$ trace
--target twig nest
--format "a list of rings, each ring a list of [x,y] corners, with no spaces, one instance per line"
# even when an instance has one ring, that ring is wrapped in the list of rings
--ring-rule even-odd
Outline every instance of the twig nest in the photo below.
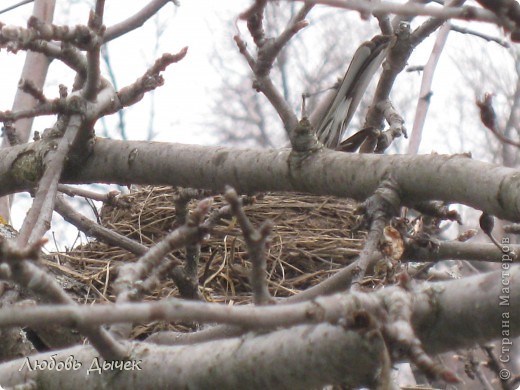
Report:
[[[254,197],[250,205],[244,206],[245,212],[256,227],[269,218],[273,223],[273,230],[268,248],[267,265],[269,288],[273,296],[289,296],[318,283],[346,265],[360,252],[366,233],[353,230],[357,219],[353,214],[356,204],[352,200],[292,193],[275,194],[271,193]],[[250,265],[246,248],[239,228],[234,218],[223,219],[219,226],[201,246],[199,273],[200,291],[208,301],[231,302],[240,303],[249,302],[251,293],[247,276]],[[100,214],[101,224],[147,246],[153,245],[177,226],[174,201],[176,192],[170,187],[141,187],[122,197],[130,207],[104,206]],[[113,300],[110,283],[116,272],[115,268],[123,262],[134,261],[136,256],[123,250],[94,240],[63,255],[68,262],[72,275],[81,275],[82,282],[89,285],[89,296],[83,297],[83,301]],[[160,286],[148,297],[153,299],[177,295],[176,287],[165,274]],[[213,208],[217,209],[226,205],[221,196],[214,196]],[[182,262],[184,258],[183,250],[173,253],[173,257]]]

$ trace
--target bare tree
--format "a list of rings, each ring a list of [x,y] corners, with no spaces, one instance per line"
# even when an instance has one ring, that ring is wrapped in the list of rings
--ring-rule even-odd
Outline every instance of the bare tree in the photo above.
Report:
[[[355,15],[335,10],[325,9],[313,16],[313,28],[291,39],[280,52],[274,63],[271,72],[273,78],[281,88],[281,93],[297,113],[301,113],[302,95],[306,95],[305,102],[307,113],[312,112],[318,100],[329,90],[333,90],[335,85],[344,73],[349,62],[358,45],[376,34],[378,25],[361,20]],[[241,68],[237,69],[237,61],[224,55],[230,51],[217,48],[211,58],[214,67],[220,75],[221,83],[216,89],[210,124],[215,130],[217,137],[223,142],[240,146],[274,147],[287,144],[286,134],[281,127],[275,110],[266,103],[265,97],[259,94],[251,87],[253,82],[250,70],[244,61],[239,62]],[[268,3],[265,15],[265,27],[273,34],[279,34],[288,22],[296,15],[298,8],[296,2],[287,7],[283,7],[275,3]],[[370,99],[365,98],[357,112],[366,113]],[[359,129],[362,121],[361,115],[357,115],[352,126]],[[312,46],[308,46],[308,41],[317,42]],[[249,40],[248,44],[255,44]]]
[[[411,0],[405,4],[343,0],[289,1],[272,8],[268,0],[256,0],[236,17],[242,32],[234,37],[238,53],[249,67],[254,93],[245,94],[229,76],[230,91],[223,103],[228,139],[243,139],[242,125],[254,129],[265,147],[272,145],[271,130],[275,125],[265,112],[275,112],[291,148],[246,149],[98,138],[93,128],[100,119],[133,105],[164,83],[162,72],[190,55],[186,47],[161,55],[134,83],[118,88],[100,71],[103,45],[138,28],[171,1],[149,0],[139,12],[112,26],[104,26],[105,1],[97,0],[86,25],[60,26],[33,15],[25,27],[0,25],[0,47],[13,52],[33,52],[63,63],[75,72],[73,85],[60,85],[57,98],[46,97],[40,84],[26,76],[20,83],[20,91],[30,96],[33,103],[0,112],[4,128],[4,146],[0,151],[0,197],[28,190],[35,197],[18,233],[3,226],[0,242],[1,307],[0,312],[1,348],[0,385],[9,387],[160,388],[323,388],[330,385],[384,389],[398,388],[392,366],[403,361],[414,365],[416,382],[452,384],[473,380],[484,388],[512,389],[518,385],[511,348],[520,332],[520,269],[516,263],[519,248],[506,236],[496,239],[493,229],[494,218],[520,222],[519,177],[517,169],[476,161],[467,154],[443,155],[403,155],[384,153],[406,132],[403,116],[389,98],[413,51],[450,18],[499,25],[514,43],[519,40],[520,12],[516,2],[480,0],[481,6],[465,6],[458,0],[439,6]],[[329,195],[361,201],[357,210],[368,235],[356,259],[327,279],[287,299],[273,298],[266,279],[266,255],[273,222],[265,221],[257,227],[244,212],[242,194],[271,191]],[[308,27],[316,4],[356,11],[365,21],[375,17],[382,33],[357,47],[345,76],[311,113],[298,114],[299,90],[294,93],[290,61],[305,62],[303,48],[328,67],[327,53],[316,53],[303,32]],[[88,234],[137,255],[138,261],[123,263],[113,283],[114,303],[79,305],[40,260],[54,210]],[[61,193],[88,197],[110,204],[118,203],[117,194],[99,194],[67,187],[66,184],[111,183],[126,185],[167,185],[184,187],[174,202],[179,224],[151,247],[81,217],[67,202]],[[249,280],[253,305],[233,306],[200,301],[196,261],[206,236],[218,233],[218,223],[231,215],[242,233],[252,267]],[[442,221],[460,221],[460,216],[445,204],[462,204],[481,211],[480,227],[493,243],[462,242],[471,235],[454,240],[441,240]],[[35,342],[29,342],[21,328],[58,327],[74,328],[81,334],[65,348],[39,352]],[[131,324],[155,320],[196,322],[208,326],[191,333],[160,332],[142,340],[131,340]],[[370,80],[382,64],[382,69],[360,130],[344,139],[346,128]],[[463,352],[467,378],[437,358],[441,353],[481,346],[490,372],[485,372],[477,354]],[[170,271],[181,297],[142,302],[143,293]],[[21,132],[16,121],[54,114],[55,124],[28,141],[29,130]],[[478,102],[481,122],[494,134],[500,134],[490,94]],[[457,275],[434,266],[443,261],[466,261],[473,274]],[[316,84],[318,71],[302,66],[299,85]],[[227,205],[213,212],[207,194],[222,193]],[[382,271],[393,274],[369,289],[363,281]],[[500,270],[483,273],[475,272],[478,261],[500,264]],[[183,262],[170,260],[169,253],[183,248]],[[199,199],[192,213],[186,211],[190,199]],[[419,217],[408,221],[406,209],[413,209]],[[498,339],[498,350],[486,344]],[[328,77],[335,78],[335,70],[327,70]]]

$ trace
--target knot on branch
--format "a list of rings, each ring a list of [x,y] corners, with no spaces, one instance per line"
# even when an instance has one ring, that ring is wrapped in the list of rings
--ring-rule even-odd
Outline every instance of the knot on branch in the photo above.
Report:
[[[32,16],[29,19],[27,24],[30,31],[29,37],[33,39],[41,39],[47,41],[55,40],[71,44],[82,50],[89,50],[101,46],[102,42],[102,39],[98,32],[85,25],[77,25],[73,27],[65,26],[59,26],[41,21],[37,18]],[[101,33],[104,29],[99,29]]]
[[[384,65],[382,66],[385,68],[390,67],[400,71],[405,67],[408,59],[414,47],[410,27],[410,23],[406,22],[401,22],[395,33],[395,34],[390,44],[388,54]]]
[[[156,60],[154,64],[147,70],[143,76],[138,79],[132,84],[121,89],[117,94],[119,101],[122,106],[129,106],[141,100],[146,92],[148,92],[164,84],[164,79],[160,73],[164,71],[168,66],[183,59],[187,53],[188,48],[185,47],[175,54],[166,53]]]
[[[267,4],[267,0],[256,0],[252,6],[248,9],[239,15],[239,19],[247,21],[247,26],[254,41],[257,46],[260,47],[262,46],[264,42],[265,34],[263,26],[263,16],[264,10]]]
[[[294,152],[298,152],[303,153],[312,152],[320,149],[324,146],[320,146],[316,134],[308,118],[304,117],[298,124],[291,134],[291,145]]]
[[[21,141],[17,133],[16,132],[16,128],[12,121],[5,121],[3,126],[2,129],[3,135],[5,135],[6,136],[8,141],[11,146],[17,145],[21,143]]]
[[[0,225],[0,262],[17,262],[25,260],[31,260],[35,261],[38,260],[43,246],[47,241],[47,239],[41,239],[32,244],[20,249],[12,240],[19,234],[13,228],[6,224],[7,225]]]
[[[383,295],[383,299],[388,317],[382,328],[382,333],[393,360],[396,361],[404,358],[408,358],[429,377],[433,379],[439,378],[448,383],[458,383],[460,380],[455,373],[434,361],[425,352],[420,341],[411,325],[413,296],[412,292],[405,285],[404,288],[392,290],[388,293]],[[409,280],[404,283],[409,284]],[[405,278],[409,278],[406,274]]]
[[[274,59],[272,53],[272,45],[268,44],[270,40],[265,40],[264,45],[259,48],[258,55],[254,72],[255,76],[259,78],[268,76],[273,66],[273,61]]]
[[[367,199],[362,205],[360,205],[356,211],[359,214],[363,213],[368,217],[369,221],[379,220],[380,219],[387,220],[398,214],[401,203],[401,199],[397,182],[391,177],[389,177],[383,181],[372,196]]]

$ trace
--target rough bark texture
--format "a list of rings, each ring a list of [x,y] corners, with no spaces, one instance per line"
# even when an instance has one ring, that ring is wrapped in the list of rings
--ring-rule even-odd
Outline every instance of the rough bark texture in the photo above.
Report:
[[[63,180],[72,183],[164,184],[212,189],[222,191],[225,185],[230,185],[242,193],[252,193],[256,191],[303,191],[315,194],[343,196],[361,200],[371,195],[385,177],[391,175],[401,189],[403,202],[409,205],[428,200],[439,200],[465,204],[501,218],[516,221],[520,221],[520,175],[517,170],[473,160],[465,155],[423,155],[417,156],[352,154],[324,150],[304,155],[293,154],[288,150],[264,150],[242,149],[137,141],[120,141],[98,138],[92,154],[82,166],[69,167]],[[0,195],[29,189],[32,181],[26,179],[37,179],[41,173],[42,156],[51,148],[36,142],[29,145],[23,145],[0,151]],[[23,164],[24,171],[20,173],[12,168],[23,159],[31,159],[29,166]]]
[[[110,382],[110,388],[203,388],[233,389],[238,388],[275,388],[279,389],[312,388],[332,383],[346,383],[352,386],[372,386],[376,378],[383,351],[378,332],[373,328],[349,329],[339,324],[322,323],[318,325],[302,325],[262,335],[249,333],[241,337],[183,346],[160,346],[143,343],[132,343],[131,361],[141,361],[139,370],[119,372],[109,371],[100,376],[96,370],[86,374],[97,354],[89,347],[85,346],[30,357],[31,362],[47,360],[54,353],[56,361],[65,361],[70,355],[83,364],[78,370],[63,371],[58,376],[55,371],[29,371],[26,367],[19,371],[26,359],[21,359],[0,365],[0,384],[10,386],[32,379],[48,387],[72,388],[81,384],[83,388],[94,389]],[[503,312],[510,315],[508,340],[520,335],[520,328],[512,326],[520,320],[520,267],[507,270],[510,290],[508,305],[499,305],[504,279],[501,271],[454,281],[427,284],[416,293],[413,308],[413,324],[428,353],[439,353],[487,342],[504,336]],[[384,299],[391,299],[396,287],[390,287],[375,293]],[[366,294],[367,299],[371,301],[375,298]]]

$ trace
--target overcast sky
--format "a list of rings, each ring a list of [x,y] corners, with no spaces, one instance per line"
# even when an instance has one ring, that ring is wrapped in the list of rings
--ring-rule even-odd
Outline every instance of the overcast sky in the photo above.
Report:
[[[209,66],[208,57],[214,46],[223,46],[224,40],[232,40],[232,31],[228,27],[235,15],[222,2],[206,1],[203,8],[200,2],[183,1],[181,8],[168,4],[160,11],[158,16],[147,22],[143,27],[109,43],[108,48],[113,68],[116,73],[119,88],[129,84],[142,75],[158,56],[165,52],[176,53],[185,46],[189,47],[188,54],[181,62],[171,65],[164,73],[165,85],[155,91],[155,122],[156,140],[175,142],[208,144],[216,141],[204,131],[203,123],[208,112],[207,94],[218,85],[213,68]],[[0,55],[1,73],[0,110],[11,109],[25,55],[21,52],[14,54],[1,50]],[[151,100],[147,95],[138,105],[124,112],[129,139],[142,139],[146,137],[149,125]],[[58,0],[55,15],[55,24],[86,23],[91,2]],[[143,1],[131,0],[112,0],[106,2],[105,25],[110,26],[133,14],[143,6]],[[56,60],[51,66],[45,89],[46,95],[51,98],[57,97],[59,83],[72,84],[73,74]],[[2,23],[25,26],[33,6],[29,4],[0,16]],[[12,218],[14,227],[20,227],[29,204],[28,196],[17,197]],[[34,129],[41,130],[54,124],[55,117],[44,117],[36,120]],[[109,127],[114,128],[117,122],[114,114],[107,122]],[[157,25],[165,26],[162,34],[157,41]],[[240,9],[244,9],[247,1],[233,1],[233,5],[244,4]],[[7,6],[15,2],[2,1],[0,6]],[[98,123],[97,131],[103,126]],[[229,21],[227,25],[221,21]]]
[[[210,90],[218,85],[213,68],[209,65],[208,56],[215,47],[225,47],[225,40],[232,41],[233,32],[229,27],[237,11],[246,8],[247,1],[234,0],[233,2],[205,1],[181,1],[181,8],[168,3],[160,12],[157,17],[150,20],[143,27],[109,43],[108,49],[119,87],[128,85],[143,74],[157,56],[165,52],[176,53],[185,46],[189,47],[188,54],[182,61],[169,67],[164,74],[166,84],[155,92],[155,104],[157,140],[192,143],[211,143],[213,138],[203,135],[201,124],[207,111],[207,104],[204,100]],[[1,51],[0,56],[1,69],[0,78],[3,87],[0,93],[0,110],[10,109],[24,58],[23,53],[11,54]],[[55,23],[86,23],[90,1],[70,1],[58,0],[55,15]],[[148,128],[150,104],[148,96],[134,109],[125,111],[129,135],[131,139],[142,139]],[[105,25],[110,26],[133,14],[143,6],[144,1],[130,0],[112,0],[106,2]],[[45,92],[50,97],[57,97],[57,85],[64,82],[64,74],[68,74],[67,84],[71,85],[73,76],[66,67],[55,61],[51,66]],[[0,20],[5,23],[25,26],[26,21],[32,10],[33,5],[29,4],[0,16]],[[35,128],[43,128],[53,123],[53,118],[37,121]],[[157,25],[164,26],[164,31],[157,42]],[[3,1],[1,5],[14,3]],[[234,10],[230,9],[231,2]]]

